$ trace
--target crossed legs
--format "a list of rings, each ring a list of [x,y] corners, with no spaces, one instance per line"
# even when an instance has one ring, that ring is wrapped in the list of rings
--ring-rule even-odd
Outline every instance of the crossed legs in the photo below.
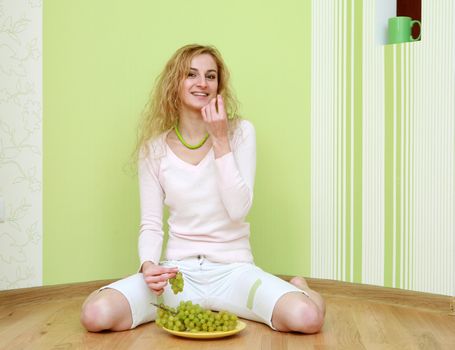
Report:
[[[275,306],[272,316],[272,324],[279,331],[287,332],[292,331],[304,333],[317,333],[321,328],[323,324],[325,312],[325,304],[321,296],[316,292],[309,288],[304,278],[300,277],[295,277],[289,282],[308,294],[308,296],[298,292],[291,292],[287,293],[280,298]],[[106,330],[121,331],[130,329],[132,324],[132,319],[131,310],[128,302],[124,295],[115,289],[106,288],[102,290],[91,293],[82,306],[81,319],[81,323],[88,331],[95,332]]]

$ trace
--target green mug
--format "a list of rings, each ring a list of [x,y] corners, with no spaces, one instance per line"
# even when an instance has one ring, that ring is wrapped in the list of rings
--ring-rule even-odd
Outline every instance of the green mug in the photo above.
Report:
[[[420,39],[420,35],[416,38],[413,37],[411,33],[413,28],[414,24],[418,24],[420,29],[421,23],[417,20],[412,20],[412,18],[404,16],[399,16],[397,17],[393,17],[388,19],[388,44],[392,44],[408,42],[416,41]]]

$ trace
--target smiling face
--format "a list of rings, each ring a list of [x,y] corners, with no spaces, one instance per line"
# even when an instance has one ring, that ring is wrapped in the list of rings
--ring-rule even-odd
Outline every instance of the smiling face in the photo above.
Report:
[[[216,62],[210,54],[202,54],[194,57],[191,61],[190,67],[186,77],[183,82],[181,93],[181,105],[182,111],[188,110],[195,111],[200,111],[202,107],[208,104],[210,100],[217,96],[218,88],[218,70]]]

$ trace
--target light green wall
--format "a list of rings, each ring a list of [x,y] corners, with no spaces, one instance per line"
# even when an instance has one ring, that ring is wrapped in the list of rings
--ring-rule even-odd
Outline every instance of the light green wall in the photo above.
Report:
[[[252,228],[251,240],[257,264],[272,273],[308,275],[310,268],[310,141],[311,1],[288,1],[279,3],[237,0],[228,2],[198,1],[89,1],[49,0],[44,3],[43,35],[44,39],[44,60],[43,175],[44,181],[43,204],[43,284],[50,284],[120,277],[134,272],[137,267],[138,201],[136,178],[124,168],[134,143],[136,122],[154,79],[170,55],[180,46],[194,42],[216,45],[223,54],[232,74],[234,88],[242,104],[241,113],[256,125],[258,158],[254,205],[249,218]]]

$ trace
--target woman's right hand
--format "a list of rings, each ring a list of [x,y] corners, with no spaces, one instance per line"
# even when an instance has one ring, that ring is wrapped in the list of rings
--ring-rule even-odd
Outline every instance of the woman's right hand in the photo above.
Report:
[[[164,292],[164,288],[167,284],[168,279],[175,277],[178,271],[178,267],[166,267],[155,264],[149,261],[143,263],[142,267],[142,271],[144,279],[146,283],[153,293],[159,296]]]

